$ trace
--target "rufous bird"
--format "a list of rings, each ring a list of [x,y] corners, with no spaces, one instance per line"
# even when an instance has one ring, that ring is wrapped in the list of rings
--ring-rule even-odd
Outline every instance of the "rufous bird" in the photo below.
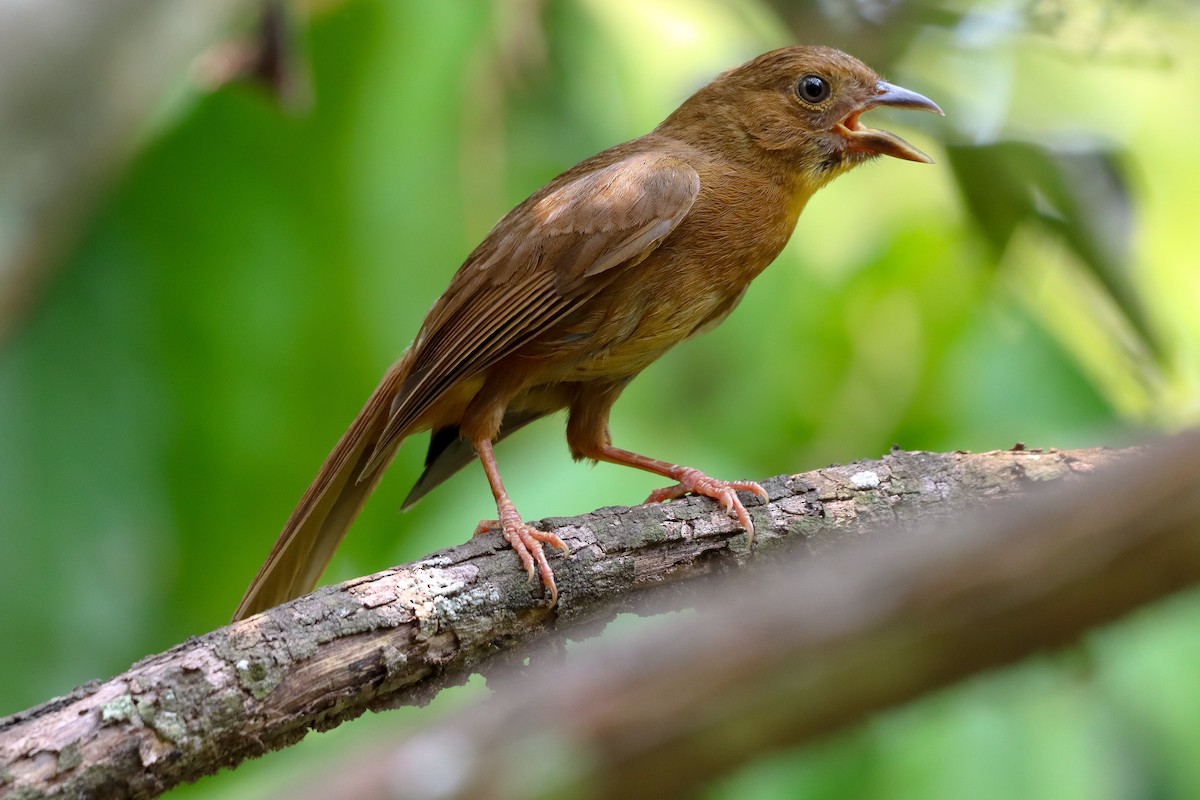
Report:
[[[492,448],[497,441],[542,416],[567,409],[567,441],[574,458],[623,464],[661,475],[677,483],[650,495],[650,503],[697,493],[717,500],[752,537],[752,522],[737,491],[767,497],[757,482],[715,480],[700,471],[614,447],[608,424],[610,409],[629,381],[675,345],[716,326],[734,309],[755,277],[782,251],[811,195],[834,178],[879,155],[926,163],[932,160],[896,135],[864,126],[862,114],[881,105],[943,113],[927,97],[886,82],[858,60],[833,48],[797,46],[771,51],[720,75],[689,98],[652,132],[587,159],[555,178],[503,217],[465,261],[427,315],[414,341],[387,373],[320,469],[238,607],[234,619],[246,617],[311,590],[401,443],[416,432],[431,431],[425,468],[403,505],[408,507],[477,456],[482,464],[497,505],[497,520],[478,529],[500,529],[531,578],[538,574],[554,603],[558,592],[544,545],[570,553],[562,539],[523,522],[503,483]]]

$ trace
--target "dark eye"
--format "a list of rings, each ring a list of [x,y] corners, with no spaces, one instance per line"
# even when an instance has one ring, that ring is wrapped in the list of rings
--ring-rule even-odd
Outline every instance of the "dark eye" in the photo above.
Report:
[[[830,84],[823,77],[810,73],[799,80],[796,87],[796,92],[800,99],[811,104],[818,104],[829,97],[831,90]]]

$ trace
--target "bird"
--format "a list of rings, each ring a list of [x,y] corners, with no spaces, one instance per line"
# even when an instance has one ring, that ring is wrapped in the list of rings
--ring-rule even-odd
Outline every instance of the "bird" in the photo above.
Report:
[[[416,433],[430,431],[424,469],[403,504],[405,509],[474,459],[480,460],[495,501],[498,517],[481,523],[475,533],[500,530],[531,580],[539,579],[552,607],[559,595],[546,547],[571,552],[560,537],[524,522],[502,481],[493,447],[498,441],[541,417],[566,409],[566,439],[573,458],[631,466],[666,478],[674,484],[651,494],[646,502],[660,502],[692,494],[710,497],[735,518],[752,543],[753,524],[738,491],[768,499],[756,482],[719,480],[692,468],[618,448],[609,431],[610,409],[632,379],[676,344],[714,328],[738,305],[750,284],[782,251],[811,195],[836,177],[879,156],[932,164],[932,159],[897,135],[863,125],[861,115],[881,106],[944,113],[930,98],[885,81],[862,62],[832,47],[795,45],[768,52],[722,73],[689,97],[650,133],[598,153],[560,174],[505,215],[464,261],[424,319],[412,343],[383,377],[304,493],[234,614],[235,622],[310,591],[403,441]]]

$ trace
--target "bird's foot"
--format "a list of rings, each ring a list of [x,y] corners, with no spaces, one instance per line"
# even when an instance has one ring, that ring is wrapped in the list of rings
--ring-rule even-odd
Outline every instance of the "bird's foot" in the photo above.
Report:
[[[498,503],[499,520],[483,520],[477,525],[474,535],[479,535],[500,530],[506,540],[516,552],[530,580],[538,575],[544,587],[550,592],[552,607],[557,601],[558,593],[552,569],[544,552],[543,543],[556,548],[569,555],[570,549],[562,539],[554,533],[542,531],[524,522],[510,500]]]
[[[767,493],[759,483],[751,481],[727,481],[715,479],[693,468],[685,468],[678,474],[679,484],[654,491],[647,499],[646,503],[656,503],[679,498],[689,494],[702,495],[715,500],[729,513],[736,518],[741,526],[747,533],[749,541],[753,541],[754,530],[752,520],[736,492],[747,491],[767,502],[769,498]]]

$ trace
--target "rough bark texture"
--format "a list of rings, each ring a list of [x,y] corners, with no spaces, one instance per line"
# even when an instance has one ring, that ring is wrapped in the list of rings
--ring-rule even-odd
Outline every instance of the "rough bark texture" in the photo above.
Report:
[[[571,546],[572,557],[553,561],[561,592],[559,607],[551,609],[523,573],[498,534],[485,535],[422,560],[325,589],[145,659],[113,679],[91,684],[0,722],[0,797],[152,797],[176,785],[298,740],[311,728],[327,729],[370,709],[425,702],[443,687],[460,683],[492,656],[556,628],[567,631],[633,606],[644,588],[682,586],[698,576],[825,551],[836,542],[882,529],[901,532],[962,515],[1000,497],[1029,491],[1033,484],[1087,473],[1121,455],[1111,450],[937,454],[899,451],[878,459],[765,481],[771,502],[749,506],[758,532],[753,550],[747,548],[745,534],[708,499],[690,498],[663,505],[604,509],[579,517],[543,521]],[[667,604],[679,605],[681,595],[666,592]]]

